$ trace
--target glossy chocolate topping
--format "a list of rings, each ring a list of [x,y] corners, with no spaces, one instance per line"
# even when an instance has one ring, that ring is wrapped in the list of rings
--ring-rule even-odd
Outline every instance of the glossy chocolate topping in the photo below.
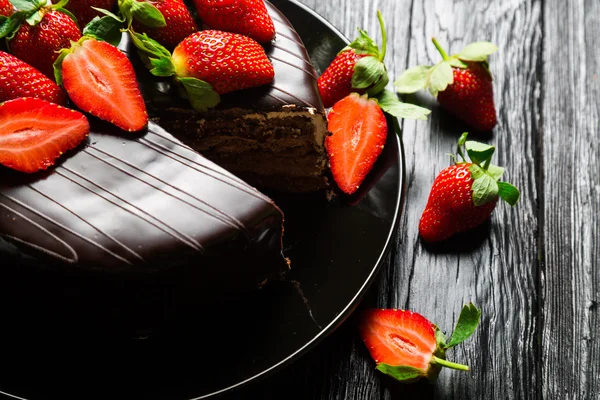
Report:
[[[324,113],[324,107],[318,89],[316,72],[310,60],[309,55],[301,39],[289,21],[278,9],[266,1],[267,8],[273,20],[276,31],[276,37],[270,44],[263,44],[266,53],[274,66],[275,76],[274,81],[270,84],[226,94],[221,97],[221,102],[214,110],[220,110],[238,107],[246,109],[265,110],[279,110],[282,106],[295,105],[300,108],[314,108],[317,112]],[[163,79],[151,75],[136,56],[130,56],[136,66],[139,81],[150,112],[158,115],[172,108],[192,109],[188,101],[181,98],[171,78]],[[120,47],[129,54],[133,54],[137,51],[125,36]]]

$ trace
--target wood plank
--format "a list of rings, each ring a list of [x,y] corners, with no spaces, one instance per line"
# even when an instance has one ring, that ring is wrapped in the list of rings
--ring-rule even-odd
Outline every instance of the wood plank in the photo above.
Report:
[[[535,398],[538,381],[536,357],[537,307],[537,204],[536,171],[538,160],[538,120],[541,50],[541,5],[539,1],[520,0],[483,2],[474,0],[456,1],[429,1],[415,2],[413,9],[410,66],[439,62],[440,57],[430,40],[434,35],[450,54],[460,51],[465,45],[478,40],[488,40],[498,45],[499,51],[490,58],[499,123],[492,135],[471,137],[498,147],[493,162],[508,169],[503,178],[520,188],[522,196],[518,206],[512,209],[507,204],[498,204],[489,224],[464,237],[472,244],[464,244],[457,240],[443,248],[427,249],[417,238],[418,223],[435,175],[451,163],[445,153],[454,152],[457,138],[469,128],[448,115],[431,101],[433,117],[427,122],[405,121],[404,134],[409,176],[407,206],[402,223],[395,263],[398,267],[398,292],[393,305],[421,312],[445,330],[451,331],[463,304],[473,301],[482,311],[482,323],[472,338],[448,354],[451,360],[470,364],[471,372],[443,371],[435,388],[436,397],[454,399],[477,398],[520,399]],[[427,93],[418,97],[424,100],[432,99]]]
[[[600,5],[595,1],[581,1],[567,2],[552,0],[544,3],[544,78],[542,88],[544,103],[542,111],[543,129],[543,223],[545,248],[543,289],[542,376],[544,397],[550,399],[596,399],[600,397],[600,318],[598,308],[600,300],[600,232],[599,223],[600,205],[598,200],[600,189],[600,148],[598,143],[600,84],[597,76],[600,66]]]

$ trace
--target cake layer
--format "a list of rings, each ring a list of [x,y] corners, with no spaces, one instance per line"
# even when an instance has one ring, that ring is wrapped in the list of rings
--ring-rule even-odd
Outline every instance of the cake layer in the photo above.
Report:
[[[46,313],[89,319],[91,323],[110,320],[141,326],[168,315],[179,306],[206,305],[229,301],[257,289],[267,279],[285,271],[289,267],[281,252],[283,213],[270,199],[222,168],[202,157],[152,122],[144,134],[135,137],[94,121],[88,142],[62,159],[60,164],[45,172],[27,175],[0,167],[0,253],[3,261],[0,271],[0,292],[10,303],[29,304],[38,311],[47,306]]]

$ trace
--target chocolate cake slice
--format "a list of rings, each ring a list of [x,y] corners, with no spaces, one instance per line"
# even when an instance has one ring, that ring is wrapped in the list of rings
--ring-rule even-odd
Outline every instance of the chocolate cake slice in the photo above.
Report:
[[[0,166],[0,313],[6,325],[10,311],[39,325],[47,318],[54,324],[58,318],[82,325],[84,321],[109,328],[125,326],[135,329],[149,326],[172,317],[174,311],[182,307],[195,310],[233,301],[259,289],[265,281],[285,272],[289,266],[282,253],[283,212],[270,199],[222,168],[202,157],[154,123],[142,135],[134,137],[95,120],[87,143],[62,159],[59,165],[44,172],[27,175]]]
[[[239,91],[221,96],[221,104],[207,112],[198,112],[192,109],[188,101],[180,97],[178,90],[170,79],[161,79],[151,75],[137,59],[138,75],[151,118],[192,148],[252,185],[261,188],[269,188],[291,192],[305,192],[327,187],[326,169],[328,164],[323,142],[328,132],[325,112],[317,84],[317,75],[302,40],[285,16],[270,3],[266,2],[268,10],[274,22],[277,36],[271,43],[263,46],[275,69],[275,78],[271,84]],[[136,63],[135,48],[124,42],[121,47],[131,55],[131,59]]]

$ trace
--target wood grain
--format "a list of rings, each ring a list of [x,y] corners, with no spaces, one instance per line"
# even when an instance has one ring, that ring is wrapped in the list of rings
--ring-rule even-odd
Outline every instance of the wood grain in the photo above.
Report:
[[[544,397],[550,399],[600,399],[600,320],[598,306],[600,299],[600,246],[599,213],[600,175],[599,122],[600,82],[597,75],[600,67],[600,5],[595,1],[565,2],[556,0],[544,2],[544,66],[542,122],[543,174],[543,238],[544,246],[543,295],[542,376]]]

